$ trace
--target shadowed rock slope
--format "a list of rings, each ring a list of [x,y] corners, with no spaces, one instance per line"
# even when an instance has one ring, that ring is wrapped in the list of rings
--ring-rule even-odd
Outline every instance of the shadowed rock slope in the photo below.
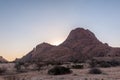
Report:
[[[43,43],[39,45],[26,55],[22,58],[21,57],[20,61],[73,61],[75,60],[82,61],[90,59],[94,57],[104,57],[109,56],[113,57],[116,56],[120,56],[120,48],[113,48],[108,45],[108,44],[100,42],[95,36],[92,32],[87,29],[79,28],[75,28],[77,29],[72,30],[65,41],[61,44],[57,46],[54,46],[47,43]]]

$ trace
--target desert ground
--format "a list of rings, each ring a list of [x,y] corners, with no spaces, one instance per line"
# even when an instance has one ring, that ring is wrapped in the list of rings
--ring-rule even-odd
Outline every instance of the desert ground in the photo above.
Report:
[[[46,72],[48,72],[48,69],[44,70],[36,71],[32,71],[21,73],[14,73],[14,69],[15,70],[13,66],[15,65],[12,63],[7,63],[5,64],[0,64],[0,68],[2,66],[3,68],[3,66],[8,68],[8,73],[4,75],[0,75],[0,80],[120,80],[120,67],[116,67],[104,68],[99,68],[101,69],[103,73],[101,74],[90,74],[88,73],[90,69],[91,68],[79,69],[72,69],[71,68],[72,72],[71,74],[59,75],[50,75]]]

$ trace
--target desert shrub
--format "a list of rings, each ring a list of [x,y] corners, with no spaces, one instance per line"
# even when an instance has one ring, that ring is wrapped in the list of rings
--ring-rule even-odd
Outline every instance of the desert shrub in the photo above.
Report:
[[[26,72],[26,70],[24,70],[23,71],[22,66],[24,66],[24,63],[22,62],[18,62],[14,64],[16,65],[13,67],[15,67],[17,72]]]
[[[113,60],[110,62],[111,66],[119,66],[120,64],[120,62],[115,60]]]
[[[57,61],[48,61],[47,60],[46,65],[62,65],[64,63]]]
[[[53,75],[57,75],[68,74],[72,72],[70,69],[62,66],[56,66],[54,67],[48,71],[48,74]]]
[[[36,63],[37,70],[36,68],[36,70],[40,71],[42,66],[44,65],[40,63]]]
[[[0,69],[0,75],[1,75],[6,72],[6,68],[2,67]]]
[[[72,65],[72,68],[75,69],[83,69],[85,67],[82,65]]]
[[[102,62],[98,65],[100,65],[100,67],[105,67],[103,68],[111,67],[111,64],[108,62]]]
[[[19,63],[15,63],[15,66],[13,67],[15,67],[17,71],[21,70],[21,65]]]
[[[98,67],[105,67],[103,68],[111,67],[120,66],[120,61],[114,60],[114,59],[110,61],[97,61],[93,59],[92,59],[90,63],[89,63],[91,67],[91,68]]]
[[[96,60],[92,59],[90,63],[89,64],[91,68],[97,67],[98,63]]]
[[[102,72],[100,69],[96,68],[91,68],[89,72],[91,74],[101,74]]]
[[[30,64],[29,63],[25,63],[23,66],[26,68],[29,67]]]

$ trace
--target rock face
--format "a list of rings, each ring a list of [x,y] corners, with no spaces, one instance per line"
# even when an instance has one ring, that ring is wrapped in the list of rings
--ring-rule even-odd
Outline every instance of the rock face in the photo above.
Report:
[[[116,56],[120,56],[120,48],[113,48],[111,47],[107,44],[106,43],[104,44],[98,40],[92,32],[87,29],[80,28],[76,28],[76,29],[71,31],[67,38],[63,43],[58,46],[54,46],[47,43],[43,43],[39,45],[35,48],[29,53],[19,60],[22,61],[54,61],[52,60],[59,61],[69,61],[80,60],[78,61],[86,60],[90,59],[94,57],[101,57],[112,56],[110,57]]]
[[[1,56],[0,57],[0,63],[2,63],[9,62]]]
[[[31,52],[30,51],[27,55],[23,56],[23,58],[18,61],[30,61],[43,60],[44,56],[50,55],[47,53],[49,53],[49,49],[50,51],[54,46],[51,45],[47,43],[43,43],[38,45],[37,44],[36,48],[34,48]]]

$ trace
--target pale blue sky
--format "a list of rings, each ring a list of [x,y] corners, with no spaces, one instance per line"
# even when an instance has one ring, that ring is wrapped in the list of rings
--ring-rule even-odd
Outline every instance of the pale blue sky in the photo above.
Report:
[[[100,41],[105,42],[112,46],[119,47],[120,47],[120,36],[119,38],[120,30],[120,0],[0,0],[0,55],[8,59],[9,60],[13,60],[17,57],[21,57],[26,54],[31,50],[38,44],[42,42],[47,42],[52,44],[56,44],[60,43],[65,40],[71,30],[78,27],[82,27],[88,29],[90,29],[97,37]]]

